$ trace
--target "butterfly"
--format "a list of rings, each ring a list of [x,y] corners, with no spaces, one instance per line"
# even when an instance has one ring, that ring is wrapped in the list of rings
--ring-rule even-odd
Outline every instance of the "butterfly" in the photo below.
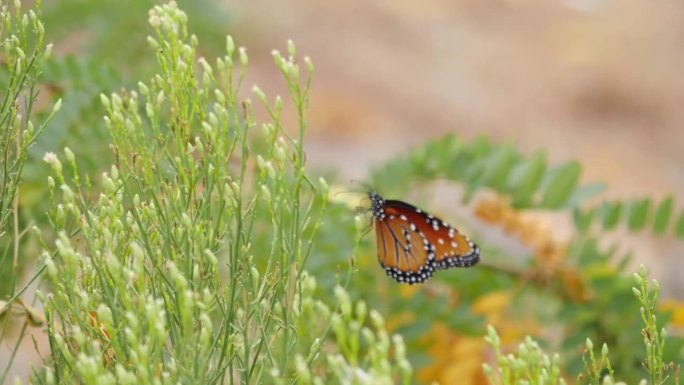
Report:
[[[371,202],[371,208],[376,235],[379,262],[388,275],[400,283],[411,284],[423,283],[431,277],[435,271],[456,267],[471,267],[480,261],[480,249],[452,225],[409,204],[398,200],[386,200],[377,193],[372,191],[367,194]]]

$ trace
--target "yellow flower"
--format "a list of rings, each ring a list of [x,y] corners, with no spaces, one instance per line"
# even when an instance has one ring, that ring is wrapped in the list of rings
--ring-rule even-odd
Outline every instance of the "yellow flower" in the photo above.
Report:
[[[660,306],[661,311],[667,311],[672,312],[672,317],[670,320],[670,325],[680,327],[684,327],[684,302],[673,299],[666,299],[661,301]]]
[[[472,385],[486,384],[481,368],[486,347],[482,338],[459,335],[441,323],[436,323],[431,333],[425,339],[431,343],[428,352],[433,358],[433,364],[418,371],[417,376],[418,380],[423,383],[433,383],[445,385],[455,384]]]

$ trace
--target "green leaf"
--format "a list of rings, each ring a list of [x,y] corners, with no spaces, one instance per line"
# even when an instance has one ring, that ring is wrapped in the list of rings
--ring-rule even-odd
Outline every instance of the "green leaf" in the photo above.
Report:
[[[638,201],[633,202],[630,206],[629,211],[628,222],[628,226],[631,231],[639,231],[645,226],[649,209],[651,202],[649,198],[645,198]]]
[[[593,183],[590,183],[580,186],[573,192],[568,204],[568,206],[572,207],[576,207],[578,206],[602,192],[603,192],[606,187],[606,184],[601,182],[597,182]]]
[[[465,203],[470,200],[475,192],[485,185],[487,181],[490,154],[499,147],[493,147],[488,138],[484,136],[480,136],[469,145],[465,150],[463,154],[456,163],[456,168],[464,168],[462,175],[462,179],[465,183],[465,191],[463,199]]]
[[[469,188],[476,188],[482,185],[484,181],[483,177],[486,170],[486,166],[485,159],[481,158],[476,158],[469,164],[467,169],[463,174],[463,180],[467,183]]]
[[[486,158],[492,150],[492,146],[489,140],[486,136],[480,136],[474,140],[466,150],[468,156],[467,160],[466,169],[463,176],[463,179],[470,184],[481,185],[482,183],[486,165]]]
[[[684,211],[680,216],[675,227],[675,236],[678,238],[684,238]]]
[[[576,228],[580,231],[587,231],[592,223],[594,218],[597,211],[596,209],[592,209],[583,212],[579,207],[575,207],[573,211],[573,217]]]
[[[469,150],[477,157],[482,157],[489,153],[493,146],[489,139],[487,135],[481,135],[474,140],[471,145]]]
[[[673,208],[673,197],[669,196],[661,202],[656,211],[653,226],[653,233],[660,235],[664,233],[666,229],[670,219]]]
[[[607,230],[615,228],[619,221],[622,212],[623,206],[622,202],[611,203],[609,202],[605,202],[601,205],[600,212],[602,219],[602,223],[603,227]]]
[[[512,203],[515,207],[528,206],[534,193],[535,193],[543,178],[546,167],[546,153],[540,150],[534,153],[531,158],[518,164],[509,175],[508,182],[509,190],[513,192],[512,196],[514,201]]]
[[[461,146],[454,137],[448,137],[441,141],[436,141],[430,142],[414,151],[410,157],[410,161],[415,173],[419,173],[422,177],[429,178],[448,171],[457,171],[457,169],[452,167],[445,167],[445,165],[449,165],[453,163],[453,154],[459,151],[458,147]]]
[[[563,207],[567,204],[576,188],[579,178],[581,172],[581,168],[578,162],[573,161],[569,163],[559,166],[551,175],[543,196],[541,203],[542,207],[555,209]]]
[[[503,146],[495,149],[487,159],[486,170],[484,178],[486,184],[498,190],[502,190],[506,188],[507,177],[516,161],[517,157],[512,147],[508,145]]]

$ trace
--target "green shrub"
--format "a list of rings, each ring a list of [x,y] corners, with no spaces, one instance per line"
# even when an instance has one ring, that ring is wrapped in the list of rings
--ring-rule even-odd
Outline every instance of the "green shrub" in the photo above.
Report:
[[[314,66],[288,43],[287,54],[274,53],[275,64],[287,86],[288,99],[268,98],[257,86],[252,89],[254,101],[245,97],[243,82],[250,58],[228,37],[216,61],[197,57],[197,52],[214,56],[189,30],[209,29],[219,13],[186,14],[173,4],[157,7],[148,16],[155,33],[146,42],[127,33],[139,29],[149,3],[106,2],[87,4],[71,0],[50,4],[44,13],[3,12],[3,33],[18,38],[3,40],[6,68],[0,74],[9,85],[1,111],[5,160],[0,200],[0,261],[9,294],[0,304],[0,340],[5,342],[12,315],[21,314],[23,323],[9,363],[0,369],[4,380],[27,327],[43,321],[17,280],[32,248],[26,245],[25,231],[33,222],[43,235],[44,254],[37,275],[46,271],[43,291],[51,353],[31,377],[34,383],[413,383],[437,378],[421,369],[445,372],[466,359],[452,343],[469,339],[479,341],[493,313],[508,326],[524,329],[526,319],[558,331],[555,340],[525,339],[516,355],[504,355],[493,328],[485,333],[496,352],[502,377],[490,376],[492,383],[562,383],[561,373],[586,372],[581,381],[595,383],[617,379],[634,383],[644,375],[641,348],[646,336],[649,380],[661,384],[684,344],[683,338],[659,332],[669,321],[645,288],[638,286],[644,319],[629,292],[633,280],[625,271],[629,255],[618,254],[618,244],[607,246],[603,235],[616,229],[681,238],[684,220],[673,198],[600,201],[603,183],[582,183],[580,163],[549,164],[544,150],[525,155],[509,145],[493,143],[483,137],[470,142],[451,136],[428,142],[372,171],[372,184],[389,198],[401,198],[417,182],[450,181],[492,232],[499,227],[522,244],[526,258],[515,259],[511,250],[486,241],[464,223],[458,223],[483,248],[483,261],[475,268],[444,271],[419,288],[396,285],[377,265],[366,218],[329,191],[327,183],[308,173],[304,149],[309,88]],[[43,41],[41,17],[49,19],[58,39],[71,33],[67,24],[87,17],[95,32],[84,56],[46,59],[50,48]],[[70,95],[40,141],[37,136],[54,112],[31,114],[41,72],[52,97]],[[555,240],[552,232],[524,214],[542,211],[572,217],[576,229],[568,241]],[[586,341],[599,341],[612,348],[596,359]],[[488,352],[478,344],[466,358],[484,360]],[[487,298],[505,299],[495,311],[486,310]],[[122,52],[111,45],[130,40],[135,48]],[[427,187],[415,202],[429,209]],[[52,167],[52,177],[45,178],[41,157]],[[298,118],[293,128],[283,122],[289,112]],[[539,345],[561,351],[549,359]],[[35,213],[47,210],[50,228]],[[127,17],[131,10],[141,14],[132,21]],[[95,170],[108,170],[97,178]]]
[[[280,116],[285,104],[278,96],[272,104],[258,88],[252,89],[271,119],[258,124],[250,100],[237,97],[249,64],[245,48],[236,48],[231,37],[226,40],[226,54],[213,66],[203,58],[195,58],[199,40],[186,30],[187,15],[173,4],[154,7],[148,18],[156,33],[148,41],[156,53],[160,72],[134,89],[101,97],[117,161],[98,181],[79,173],[77,158],[69,148],[64,149],[65,166],[55,153],[44,156],[55,175],[48,180],[53,200],[50,219],[58,238],[44,255],[46,275],[53,293],[42,296],[46,311],[51,353],[44,370],[32,379],[38,383],[158,384],[174,383],[346,383],[351,378],[357,383],[409,383],[411,372],[400,337],[389,338],[381,316],[361,302],[353,303],[342,286],[335,287],[336,301],[330,306],[315,298],[316,281],[303,270],[327,206],[328,187],[324,180],[312,181],[305,171],[303,150],[309,87],[314,66],[306,57],[301,70],[291,41],[286,56],[274,51],[274,60],[288,87],[293,107],[299,118],[294,138],[282,125]]]
[[[0,383],[5,383],[10,368],[14,362],[28,326],[42,324],[41,315],[33,307],[21,300],[22,295],[37,277],[38,272],[24,285],[21,280],[26,253],[25,242],[30,224],[19,201],[23,184],[24,170],[30,150],[54,113],[60,109],[61,101],[54,106],[50,115],[43,119],[36,119],[35,108],[38,96],[38,80],[53,47],[46,43],[44,25],[40,19],[40,11],[23,12],[19,1],[2,3],[0,14],[0,39],[1,51],[0,82],[3,86],[0,103],[0,277],[10,277],[0,282],[0,342],[5,349],[5,341],[11,352],[8,361],[0,363]],[[18,333],[14,333],[17,319],[21,320]]]
[[[536,342],[528,336],[519,346],[517,354],[503,354],[501,341],[493,327],[489,326],[486,341],[495,349],[498,367],[495,371],[490,365],[484,363],[483,368],[488,377],[489,383],[494,385],[523,384],[535,385],[542,384],[566,384],[565,380],[560,375],[560,358],[557,353],[551,359],[544,353]],[[633,275],[636,286],[631,289],[641,307],[639,311],[643,322],[641,334],[646,352],[642,364],[648,375],[648,382],[645,378],[638,383],[659,385],[664,384],[669,379],[671,383],[679,384],[679,365],[665,360],[666,330],[658,325],[656,316],[659,290],[659,283],[655,279],[649,288],[646,269],[642,266],[639,272]],[[602,345],[600,359],[595,357],[592,339],[586,338],[586,347],[583,353],[584,372],[578,376],[578,383],[596,385],[626,384],[622,382],[615,382],[620,373],[615,371],[609,358],[609,349],[606,343]]]
[[[641,339],[637,331],[641,322],[637,305],[632,301],[629,290],[632,281],[625,269],[632,255],[623,252],[619,244],[607,242],[604,236],[619,227],[631,233],[650,231],[656,236],[668,233],[676,237],[679,220],[667,220],[679,216],[673,199],[667,198],[659,205],[651,204],[651,199],[639,199],[627,204],[597,201],[597,196],[605,186],[601,183],[579,184],[580,169],[578,163],[573,161],[557,165],[548,165],[543,150],[527,156],[505,144],[495,144],[483,137],[467,142],[451,135],[427,143],[375,170],[371,179],[383,190],[392,191],[400,198],[417,181],[423,184],[418,202],[429,200],[429,184],[437,180],[461,184],[465,204],[474,202],[474,213],[492,229],[498,226],[526,248],[526,258],[513,257],[511,252],[493,244],[481,243],[483,259],[476,268],[436,275],[432,281],[451,289],[436,298],[431,293],[417,292],[400,306],[391,301],[389,320],[401,312],[412,311],[417,317],[409,326],[397,329],[405,336],[409,350],[424,352],[421,339],[432,333],[435,321],[445,322],[455,333],[482,334],[482,316],[472,310],[479,299],[502,290],[514,294],[505,312],[508,322],[522,329],[535,327],[524,324],[522,315],[531,313],[535,321],[557,331],[552,341],[546,341],[539,335],[535,337],[548,344],[555,344],[564,359],[562,366],[568,373],[579,372],[583,366],[582,356],[577,352],[587,339],[606,342],[612,348],[613,368],[625,381],[634,382],[641,377]],[[568,240],[557,240],[551,230],[534,220],[534,213],[553,212],[574,218],[575,231]],[[663,353],[665,361],[675,361],[684,345],[682,336],[672,335],[667,337],[669,347]],[[659,321],[664,325],[671,319],[669,313],[656,309]],[[448,306],[448,300],[453,296],[460,298],[457,306]],[[383,302],[366,298],[372,305]],[[409,355],[414,363],[422,358]],[[478,241],[478,233],[470,237]]]

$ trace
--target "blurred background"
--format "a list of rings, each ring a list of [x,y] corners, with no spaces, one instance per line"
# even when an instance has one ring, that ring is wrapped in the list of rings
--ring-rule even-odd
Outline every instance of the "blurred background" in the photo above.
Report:
[[[684,37],[684,6],[678,1],[664,1],[657,4],[641,1],[465,1],[352,1],[336,4],[313,1],[254,1],[228,4],[234,15],[226,26],[249,49],[259,80],[273,74],[269,51],[289,37],[297,43],[300,53],[313,57],[317,72],[311,108],[311,166],[331,166],[350,177],[364,177],[370,163],[382,161],[411,147],[414,143],[450,132],[469,138],[484,133],[498,141],[510,141],[522,150],[548,148],[552,161],[581,159],[586,167],[585,178],[607,180],[615,191],[625,195],[682,190],[681,124],[683,117],[684,77],[680,75],[684,57],[681,47]]]
[[[222,53],[226,34],[232,34],[237,44],[247,47],[251,63],[245,89],[256,83],[270,95],[285,94],[284,85],[272,63],[271,49],[286,50],[287,38],[296,42],[299,55],[312,57],[316,70],[310,101],[307,161],[310,171],[332,175],[341,189],[354,189],[351,179],[370,181],[368,171],[428,140],[450,133],[467,141],[485,134],[494,143],[509,143],[526,154],[545,148],[551,164],[577,159],[582,166],[581,182],[602,181],[608,185],[601,198],[633,199],[648,196],[657,200],[667,195],[684,196],[684,75],[684,5],[681,1],[595,0],[558,1],[524,0],[471,0],[449,1],[357,0],[329,2],[306,0],[200,1],[177,1],[187,14],[209,62]],[[75,150],[84,171],[96,176],[111,163],[102,116],[98,95],[131,86],[153,73],[155,60],[147,46],[147,11],[155,2],[61,0],[42,4],[48,37],[55,45],[54,59],[45,70],[46,96],[64,98],[64,108],[32,149],[32,162],[27,165],[21,199],[27,222],[45,212],[44,182],[49,170],[40,160],[46,151],[59,151],[66,145]],[[610,235],[634,252],[633,267],[643,262],[661,283],[666,300],[684,301],[684,274],[680,269],[684,245],[670,238],[618,233]],[[481,356],[467,369],[444,366],[436,359],[446,347],[428,343],[432,359],[414,360],[424,382],[454,378],[478,370]],[[449,217],[460,211],[450,189],[417,200]],[[33,352],[33,342],[27,339],[13,373],[27,374],[31,363],[40,362]],[[454,335],[459,351],[451,353],[462,362],[481,346],[473,339]],[[553,216],[541,219],[550,232],[561,237],[572,229],[568,218]],[[516,240],[499,236],[498,248],[520,247]],[[479,306],[486,310],[508,300],[493,296]],[[480,235],[487,229],[470,216],[467,225]],[[369,247],[367,266],[376,269],[373,252]],[[405,199],[388,191],[383,191],[388,198]],[[401,296],[412,296],[411,290],[400,289]],[[481,378],[471,374],[472,383],[483,383]],[[389,324],[402,325],[401,315]],[[447,326],[435,325],[433,335]],[[2,348],[0,360],[10,352]]]
[[[583,165],[583,182],[604,181],[608,186],[603,196],[626,199],[648,196],[659,199],[671,193],[680,198],[684,190],[684,74],[684,3],[674,0],[655,3],[636,0],[576,0],[557,1],[519,0],[489,1],[459,0],[400,1],[384,0],[334,2],[253,0],[226,4],[231,15],[226,28],[247,48],[253,61],[252,76],[265,89],[283,94],[282,90],[263,81],[272,77],[278,86],[269,51],[275,47],[284,50],[284,41],[290,37],[297,43],[299,54],[311,56],[317,69],[311,99],[308,159],[311,169],[334,169],[342,184],[351,179],[367,180],[369,169],[424,142],[451,133],[468,140],[483,134],[495,142],[511,144],[526,153],[545,148],[552,163],[576,159]],[[649,237],[634,237],[625,241],[666,286],[666,293],[684,293],[684,273],[672,268],[684,255],[683,243]],[[453,206],[457,199],[441,196],[447,203],[432,202],[433,207]]]

